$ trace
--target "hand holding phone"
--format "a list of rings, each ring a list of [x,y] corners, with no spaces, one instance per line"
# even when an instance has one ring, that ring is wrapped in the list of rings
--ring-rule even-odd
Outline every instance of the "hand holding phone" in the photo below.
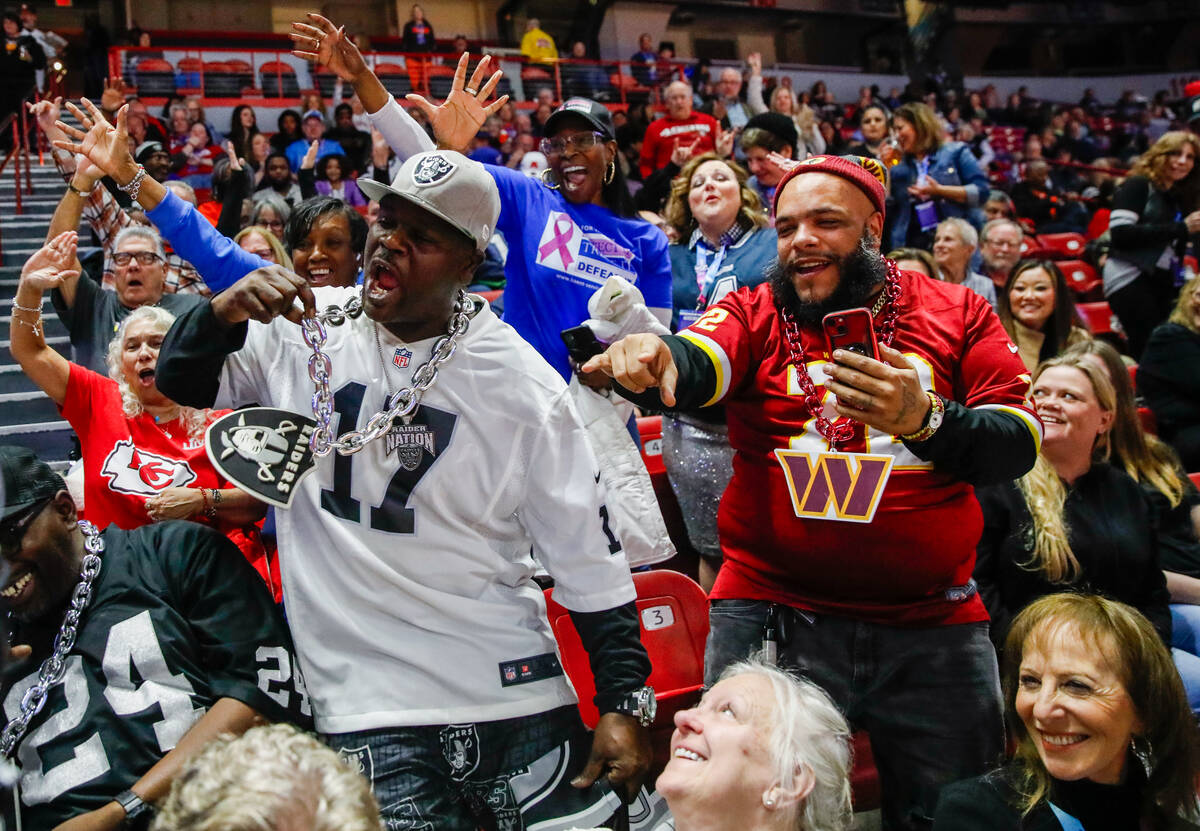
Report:
[[[851,351],[879,361],[878,344],[870,311],[864,307],[830,313],[821,320],[831,357],[836,349]]]

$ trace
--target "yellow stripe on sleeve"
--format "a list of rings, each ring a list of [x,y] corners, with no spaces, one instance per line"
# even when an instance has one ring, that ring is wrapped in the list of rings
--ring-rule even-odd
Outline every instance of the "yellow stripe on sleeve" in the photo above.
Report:
[[[716,375],[716,382],[714,395],[701,406],[707,407],[719,402],[728,392],[730,381],[730,363],[728,357],[720,345],[711,339],[690,329],[679,331],[678,336],[698,347],[708,358],[712,364]]]

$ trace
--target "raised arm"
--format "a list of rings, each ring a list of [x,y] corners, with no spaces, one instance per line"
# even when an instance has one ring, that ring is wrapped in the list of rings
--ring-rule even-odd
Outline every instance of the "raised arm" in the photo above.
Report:
[[[423,130],[399,106],[366,64],[357,48],[346,35],[343,27],[337,27],[321,15],[309,13],[307,23],[294,22],[291,37],[297,47],[293,54],[306,60],[326,66],[344,80],[350,81],[373,122],[387,138],[390,146],[402,159],[432,147],[422,145]],[[503,73],[497,69],[489,78],[487,74],[493,63],[491,56],[485,55],[475,69],[468,84],[465,76],[470,55],[463,53],[456,69],[450,94],[440,106],[436,106],[420,95],[408,94],[407,99],[421,108],[429,117],[438,146],[463,152],[488,117],[498,111],[509,98],[506,94],[488,106],[484,104],[495,89]],[[394,108],[400,113],[391,113],[384,123],[375,120],[375,116]]]
[[[99,170],[111,176],[122,187],[141,177],[135,198],[178,255],[192,264],[214,293],[222,291],[250,272],[270,263],[243,249],[221,234],[192,206],[171,193],[160,183],[145,175],[143,168],[135,162],[129,151],[125,107],[118,111],[116,125],[111,124],[89,100],[83,98],[84,110],[67,104],[86,129],[80,130],[60,122],[58,126],[73,140],[54,141],[55,146],[86,158]]]
[[[76,257],[77,231],[66,231],[52,239],[30,257],[23,267],[10,318],[10,346],[12,354],[27,375],[57,404],[61,405],[65,400],[70,371],[69,361],[46,344],[41,319],[41,310],[44,292],[60,286],[64,279],[78,276],[78,262]]]

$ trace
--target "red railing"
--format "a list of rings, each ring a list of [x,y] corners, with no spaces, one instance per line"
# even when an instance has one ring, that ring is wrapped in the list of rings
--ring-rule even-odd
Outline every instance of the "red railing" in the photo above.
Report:
[[[114,47],[109,50],[109,77],[121,77],[145,99],[162,99],[178,95],[199,95],[206,99],[288,103],[311,91],[330,97],[336,85],[336,77],[322,67],[314,67],[283,49],[223,48],[164,48]],[[537,90],[551,88],[556,102],[575,95],[594,98],[616,108],[646,102],[660,106],[662,89],[669,81],[685,77],[685,63],[640,64],[627,61],[558,60],[551,64],[533,63],[521,56],[498,55],[497,59],[506,73],[498,92],[513,94],[514,104],[526,107],[535,102]],[[399,98],[408,91],[439,99],[448,92],[458,56],[449,54],[427,54],[392,52],[368,52],[363,55],[385,84]]]
[[[11,131],[12,145],[0,163],[0,175],[2,175],[11,161],[13,165],[15,204],[15,211],[17,215],[23,214],[22,193],[22,159],[24,163],[25,190],[27,195],[32,195],[32,180],[30,168],[28,140],[28,122],[25,101],[32,97],[36,97],[36,91],[31,91],[21,103],[17,111],[0,121],[0,135]],[[0,257],[2,257],[2,239],[0,239]]]

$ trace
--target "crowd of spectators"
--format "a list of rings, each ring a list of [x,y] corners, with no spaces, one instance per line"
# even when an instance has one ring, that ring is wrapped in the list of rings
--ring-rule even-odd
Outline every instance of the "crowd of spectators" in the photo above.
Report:
[[[24,266],[10,321],[13,355],[79,434],[82,458],[63,480],[26,456],[0,448],[6,488],[16,459],[37,475],[30,498],[7,497],[0,541],[16,569],[0,593],[31,618],[22,538],[32,526],[29,559],[60,557],[94,544],[95,523],[118,558],[163,545],[146,527],[186,518],[220,530],[202,543],[230,568],[228,537],[266,584],[230,600],[251,609],[288,597],[288,620],[273,609],[264,626],[278,684],[247,682],[264,658],[241,641],[226,693],[249,708],[224,726],[240,734],[263,714],[316,729],[352,766],[291,728],[249,730],[243,739],[158,745],[172,774],[120,769],[111,795],[91,779],[49,806],[26,794],[29,816],[87,814],[103,828],[158,801],[165,829],[242,804],[241,779],[269,766],[279,816],[342,812],[342,828],[465,815],[476,825],[515,820],[519,777],[542,769],[561,740],[564,764],[582,771],[571,789],[548,786],[542,810],[567,811],[578,799],[613,808],[599,773],[635,794],[649,764],[635,723],[649,663],[637,640],[631,585],[603,496],[618,500],[601,439],[578,420],[591,389],[663,415],[663,460],[713,616],[704,699],[676,716],[670,761],[657,786],[680,831],[720,818],[740,827],[842,829],[850,814],[848,721],[871,730],[887,828],[1000,828],[997,810],[1021,817],[1103,816],[1098,804],[1143,827],[1195,827],[1200,661],[1200,496],[1186,472],[1200,469],[1200,386],[1189,360],[1199,354],[1200,110],[1164,94],[1049,104],[1020,91],[863,89],[845,106],[819,80],[802,90],[749,54],[744,68],[676,63],[673,44],[642,34],[628,65],[645,98],[622,108],[601,100],[610,82],[583,42],[571,43],[556,87],[540,85],[525,103],[498,97],[494,61],[463,56],[446,100],[394,99],[343,30],[313,14],[295,27],[296,55],[324,64],[353,95],[332,108],[312,92],[268,130],[249,103],[215,124],[198,97],[168,101],[157,114],[113,78],[96,105],[47,100],[30,107],[67,185],[41,250]],[[309,399],[310,339],[297,333],[293,305],[337,299],[329,352],[354,373],[413,369],[449,316],[468,320],[462,288],[496,291],[507,327],[478,342],[488,304],[472,305],[457,364],[494,374],[492,391],[444,380],[431,406],[407,416],[376,457],[344,455],[323,462],[327,479],[280,521],[209,458],[251,452],[241,440],[207,449],[204,428],[236,406]],[[589,757],[569,697],[533,696],[525,685],[562,674],[552,652],[501,666],[503,706],[445,678],[473,667],[428,666],[405,677],[426,698],[441,683],[452,706],[410,702],[363,665],[415,656],[431,633],[415,624],[383,647],[349,621],[355,608],[400,633],[386,598],[366,598],[357,580],[388,587],[446,619],[448,650],[481,650],[501,634],[530,649],[551,642],[543,621],[511,623],[542,596],[525,567],[532,547],[561,584],[595,670],[601,719]],[[496,511],[416,491],[453,433],[478,443],[518,405],[547,429],[510,429],[521,460],[498,463]],[[400,592],[391,533],[413,533],[411,504],[446,528],[447,571],[479,583],[468,599],[429,564]],[[1102,341],[1079,312],[1077,288],[1038,238],[1072,233],[1120,325]],[[202,641],[221,629],[174,595],[198,570],[186,557],[159,575],[131,578]],[[825,349],[823,315],[866,306],[880,334],[875,357]],[[601,357],[580,358],[564,333],[598,321],[602,296],[626,304]],[[387,496],[352,540],[368,464],[385,465],[394,450],[407,473],[378,483]],[[375,391],[352,373],[326,405],[345,433]],[[380,760],[409,749],[450,767],[417,787]],[[530,18],[520,48],[529,65],[554,68],[561,58],[553,38]],[[47,345],[40,326],[44,292],[70,333],[73,362]],[[417,4],[403,30],[406,51],[435,52],[434,28]],[[844,487],[884,458],[884,474],[869,506]],[[862,636],[873,643],[869,684],[846,645]],[[167,490],[150,488],[148,458],[174,471]],[[496,616],[492,633],[459,613],[470,603]],[[41,48],[6,22],[11,55]],[[1139,394],[1159,418],[1160,441],[1138,416]],[[1017,755],[988,774],[1003,754],[1002,709]],[[332,566],[319,548],[343,545],[349,570]],[[747,659],[759,649],[807,681]],[[314,723],[299,674],[310,661]],[[191,656],[196,682],[218,668]],[[711,781],[689,765],[728,765]],[[857,472],[836,467],[841,452],[860,459]],[[350,677],[366,679],[363,716]],[[271,443],[256,438],[260,479]],[[828,480],[824,504],[803,482]],[[306,784],[339,799],[298,798]],[[202,705],[227,715],[220,689]],[[335,611],[321,600],[331,590],[347,603]],[[147,487],[117,485],[133,469]],[[61,123],[67,106],[83,129]]]

